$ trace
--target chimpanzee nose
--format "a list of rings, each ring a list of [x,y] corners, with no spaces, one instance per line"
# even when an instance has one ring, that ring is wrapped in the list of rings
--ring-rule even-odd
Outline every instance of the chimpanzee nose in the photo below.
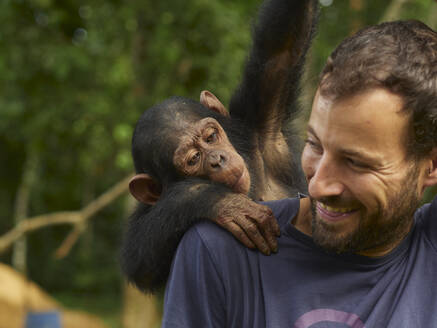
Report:
[[[213,151],[215,152],[211,152],[209,156],[209,162],[211,167],[215,169],[220,168],[224,165],[226,161],[226,157],[224,153],[225,152],[219,151]]]

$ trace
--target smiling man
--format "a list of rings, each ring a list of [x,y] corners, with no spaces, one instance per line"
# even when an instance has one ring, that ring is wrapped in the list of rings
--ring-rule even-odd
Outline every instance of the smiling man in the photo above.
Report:
[[[383,88],[375,87],[346,98],[333,101],[317,93],[308,127],[306,145],[302,157],[303,167],[308,181],[311,201],[312,218],[311,223],[305,218],[296,222],[295,227],[311,236],[315,242],[326,249],[338,252],[353,252],[372,257],[386,255],[402,240],[411,229],[414,212],[419,205],[423,188],[433,183],[434,177],[430,175],[431,181],[427,179],[428,168],[433,169],[433,160],[416,161],[413,156],[407,156],[407,151],[409,116],[402,113],[403,102],[401,97]]]
[[[349,327],[360,328],[437,327],[437,201],[419,208],[420,200],[426,188],[437,184],[437,33],[416,20],[387,23],[367,28],[344,41],[329,58],[323,72],[308,125],[306,144],[302,156],[302,166],[308,182],[309,198],[287,199],[269,203],[281,227],[282,235],[278,242],[279,252],[271,257],[243,247],[224,231],[212,224],[204,223],[196,226],[185,235],[174,260],[165,298],[164,327],[293,327],[298,328],[321,327],[340,328]]]

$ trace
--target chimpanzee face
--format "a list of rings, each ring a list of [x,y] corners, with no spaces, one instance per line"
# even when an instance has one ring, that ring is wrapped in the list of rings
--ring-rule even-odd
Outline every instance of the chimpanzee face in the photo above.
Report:
[[[243,159],[233,147],[221,125],[213,118],[207,117],[197,121],[184,130],[178,146],[174,154],[173,162],[178,172],[186,176],[195,176],[204,177],[216,182],[223,183],[236,192],[248,194],[250,186],[250,177],[245,163]]]

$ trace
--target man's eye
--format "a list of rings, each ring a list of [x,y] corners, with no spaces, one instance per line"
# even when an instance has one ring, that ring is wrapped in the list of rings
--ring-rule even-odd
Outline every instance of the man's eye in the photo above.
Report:
[[[305,142],[305,143],[311,147],[311,149],[312,149],[318,152],[321,152],[322,150],[320,145],[310,139],[306,139]]]
[[[207,144],[208,143],[212,143],[216,141],[217,139],[217,132],[215,131],[209,135],[206,139]]]
[[[189,166],[193,166],[197,164],[200,158],[200,152],[196,152],[189,160],[187,163]]]
[[[361,162],[351,158],[348,158],[346,159],[349,164],[355,167],[360,168],[368,168],[369,166],[365,163]]]
[[[308,139],[305,139],[305,143],[311,146],[315,145],[315,144],[312,140]]]

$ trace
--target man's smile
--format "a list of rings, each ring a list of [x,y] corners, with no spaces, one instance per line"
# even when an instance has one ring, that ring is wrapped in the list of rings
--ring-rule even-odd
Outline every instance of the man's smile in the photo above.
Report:
[[[316,205],[317,211],[322,218],[329,221],[337,221],[342,220],[347,218],[352,214],[358,211],[358,209],[357,208],[347,207],[333,207],[317,201]]]

